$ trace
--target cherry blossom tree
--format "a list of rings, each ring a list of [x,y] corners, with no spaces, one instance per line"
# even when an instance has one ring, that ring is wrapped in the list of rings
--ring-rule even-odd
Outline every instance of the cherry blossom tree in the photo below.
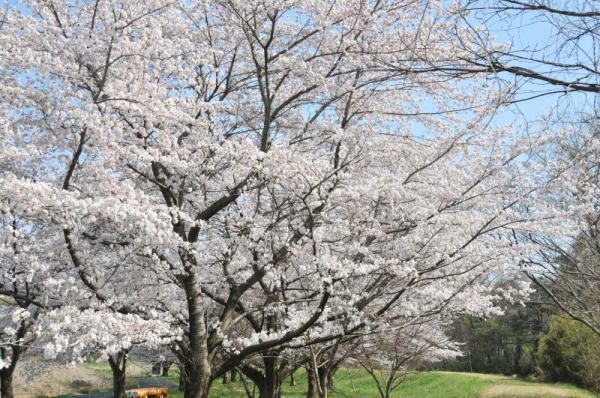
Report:
[[[406,378],[415,364],[426,362],[435,362],[445,358],[454,357],[460,354],[459,346],[451,341],[442,333],[446,326],[442,323],[430,320],[421,324],[414,324],[402,330],[389,330],[384,333],[380,333],[364,342],[354,358],[358,363],[371,377],[376,385],[380,398],[389,398],[391,394]]]
[[[517,90],[520,101],[537,98],[541,96],[555,94],[589,94],[594,104],[593,96],[600,92],[598,65],[599,33],[596,27],[600,21],[600,12],[596,3],[589,0],[503,0],[496,1],[480,0],[463,0],[463,5],[466,19],[470,21],[485,21],[510,36],[510,43],[504,48],[497,48],[492,34],[473,31],[477,39],[467,44],[472,55],[464,59],[471,65],[469,69],[474,72],[488,71],[497,74],[500,79]],[[530,35],[534,29],[542,31],[541,35]]]
[[[62,281],[48,276],[60,272],[51,256],[53,241],[44,237],[45,229],[25,214],[19,214],[15,210],[16,204],[9,199],[0,200],[0,396],[10,398],[14,396],[12,380],[18,362],[36,340],[40,319],[47,310],[55,308],[60,302]],[[1,137],[3,150],[0,156],[0,170],[1,175],[20,173],[19,165],[27,164],[34,151],[16,143],[20,141],[18,136],[10,133],[3,124],[4,133]]]
[[[125,393],[125,383],[127,359],[129,351],[134,347],[142,345],[153,348],[171,343],[172,337],[168,323],[157,320],[146,320],[137,315],[127,314],[116,314],[110,311],[103,312],[91,309],[85,310],[70,306],[63,305],[59,310],[52,311],[45,315],[40,325],[46,335],[53,336],[44,347],[46,357],[55,357],[60,354],[64,357],[79,360],[106,358],[112,370],[113,382],[113,397],[122,397]]]
[[[0,320],[2,327],[0,331],[0,392],[2,397],[10,398],[14,397],[13,380],[13,375],[16,367],[19,360],[35,339],[32,332],[32,328],[38,315],[37,312],[32,313],[27,310],[8,302],[2,298],[0,310]]]
[[[536,255],[528,260],[527,274],[542,290],[547,296],[549,301],[562,312],[583,323],[600,336],[600,300],[598,300],[598,283],[600,279],[600,270],[598,261],[600,257],[599,225],[600,221],[600,195],[599,164],[600,136],[597,125],[597,116],[587,117],[579,128],[574,128],[568,140],[559,142],[548,168],[555,174],[558,165],[569,165],[568,182],[563,190],[556,192],[548,198],[562,208],[570,221],[571,228],[565,228],[558,234],[534,234],[525,236],[537,242],[540,248]]]
[[[529,212],[546,181],[529,156],[546,145],[543,137],[523,136],[510,126],[494,128],[487,123],[505,94],[487,86],[484,76],[456,72],[466,65],[461,12],[442,1],[386,0],[372,2],[352,1],[93,1],[58,0],[49,2],[28,1],[8,11],[0,31],[3,129],[2,153],[30,151],[26,164],[2,174],[1,200],[13,203],[12,213],[43,226],[44,238],[32,245],[49,243],[48,261],[62,268],[49,274],[72,291],[95,313],[122,319],[162,319],[172,331],[181,331],[175,352],[181,365],[186,398],[206,397],[213,379],[262,356],[260,398],[278,397],[281,378],[274,377],[281,350],[293,350],[448,311],[476,313],[491,311],[496,294],[489,286],[490,277],[503,274],[532,249],[513,240],[515,231],[552,228],[544,208]],[[43,266],[33,264],[32,272],[47,276]]]

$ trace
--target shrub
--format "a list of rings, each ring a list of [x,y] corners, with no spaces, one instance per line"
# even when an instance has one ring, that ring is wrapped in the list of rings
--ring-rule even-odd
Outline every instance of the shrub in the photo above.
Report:
[[[541,378],[547,381],[556,381],[572,383],[600,393],[600,337],[582,323],[560,317],[554,317],[551,322],[549,332],[541,338],[536,355],[537,367]]]

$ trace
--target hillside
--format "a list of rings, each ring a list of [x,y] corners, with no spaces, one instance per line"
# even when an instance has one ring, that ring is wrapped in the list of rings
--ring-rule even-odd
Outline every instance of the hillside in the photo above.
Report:
[[[506,376],[471,373],[439,372],[428,372],[408,376],[407,380],[392,394],[393,398],[541,398],[599,398],[596,394],[565,384],[540,383],[525,381]],[[336,390],[330,393],[330,398],[379,398],[374,383],[367,374],[361,371],[352,369],[341,369],[336,376]],[[211,398],[242,398],[246,396],[241,383],[234,383],[223,385],[217,382],[213,387]],[[305,398],[306,380],[303,374],[298,376],[298,385],[294,387],[285,384],[283,398]],[[173,390],[170,398],[180,398],[184,395]]]
[[[425,372],[408,375],[406,379],[392,395],[393,398],[539,398],[600,398],[599,395],[565,384],[540,383],[522,380],[506,376],[474,373],[442,372]],[[68,382],[63,384],[59,380],[86,379],[90,382],[89,389],[94,391],[106,389],[108,372],[107,366],[102,363],[96,364],[84,364],[71,368],[56,369],[52,372],[54,388],[46,386],[47,395],[56,395],[74,392]],[[335,390],[330,393],[330,398],[379,398],[375,385],[372,380],[365,372],[355,369],[341,369],[336,375]],[[246,394],[241,381],[224,385],[217,379],[211,390],[211,398],[245,398]],[[298,372],[296,386],[290,386],[288,381],[284,382],[283,398],[304,398],[306,394],[306,374]],[[17,397],[32,398],[39,395],[40,389],[32,385],[26,386],[17,386]],[[130,387],[135,387],[140,379],[147,378],[146,372],[136,365],[128,383]],[[171,389],[171,398],[183,398],[183,393]],[[168,380],[176,381],[178,376],[174,373]],[[40,384],[47,383],[47,378],[39,378]],[[102,385],[93,385],[101,379]],[[38,394],[32,392],[38,390]]]

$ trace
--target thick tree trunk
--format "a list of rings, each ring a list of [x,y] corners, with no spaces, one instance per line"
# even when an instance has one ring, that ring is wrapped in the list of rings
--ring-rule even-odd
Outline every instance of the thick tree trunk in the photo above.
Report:
[[[264,365],[264,377],[263,381],[262,386],[259,386],[259,398],[280,398],[281,394],[280,393],[281,381],[277,369],[277,358],[276,360],[277,353],[267,353],[263,359]]]
[[[236,382],[237,380],[237,371],[234,369],[233,368],[230,372],[230,381],[232,382]]]
[[[17,364],[21,356],[26,349],[23,346],[13,345],[0,347],[0,358],[9,361],[10,365],[7,367],[0,369],[0,398],[14,398],[13,379],[13,375]],[[25,335],[27,331],[27,327],[25,323],[22,322],[16,335],[17,339],[22,339]],[[10,350],[6,348],[10,346]]]
[[[169,370],[171,366],[171,363],[169,362],[163,362],[162,367],[162,376],[164,377],[168,377],[169,375]]]
[[[109,355],[108,360],[112,371],[113,385],[113,398],[123,398],[125,395],[126,367],[127,358],[127,354],[124,350],[114,355]]]
[[[201,371],[198,370],[194,372],[191,372],[190,379],[186,383],[184,393],[184,398],[208,398],[208,394],[210,386],[210,383],[205,381],[211,377],[206,374],[202,375]],[[199,377],[195,377],[194,374],[199,375]]]
[[[321,390],[319,392],[319,398],[328,398],[328,393],[329,389],[325,386],[326,387],[321,387]]]
[[[229,377],[229,376],[228,372],[224,372],[226,373],[223,373],[222,379],[222,383],[224,384],[228,384],[230,382]]]
[[[327,398],[330,384],[330,369],[326,367],[321,367],[323,368],[319,368],[317,374],[318,374],[319,382],[319,398]]]
[[[307,375],[308,385],[306,398],[315,398],[316,396],[316,381],[314,373],[311,366],[306,368]]]
[[[2,369],[0,372],[0,398],[14,398],[14,392],[12,382],[13,378],[14,366],[10,366],[12,367]]]
[[[202,301],[199,281],[192,270],[185,282],[189,319],[189,331],[188,335],[189,341],[190,357],[189,362],[186,366],[186,370],[187,378],[184,393],[184,398],[207,398],[211,383],[211,369],[207,344],[207,327],[205,323],[205,309]]]
[[[179,364],[179,377],[178,390],[184,392],[186,388],[186,382],[187,378],[185,365],[181,362]]]
[[[280,371],[277,367],[278,359],[277,360],[278,352],[272,352],[263,354],[263,370],[262,372],[255,368],[248,366],[242,366],[241,371],[249,378],[253,381],[259,392],[259,398],[281,398],[281,389],[282,379]]]
[[[338,370],[339,370],[339,366],[335,366],[331,368],[328,373],[327,382],[328,389],[330,390],[334,389],[335,383],[335,376]]]
[[[280,390],[271,385],[266,385],[261,388],[259,388],[259,398],[280,398],[281,396]]]

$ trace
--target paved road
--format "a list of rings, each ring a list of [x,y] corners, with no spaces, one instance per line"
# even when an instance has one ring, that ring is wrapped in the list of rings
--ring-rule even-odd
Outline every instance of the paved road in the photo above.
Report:
[[[162,387],[172,389],[176,389],[179,385],[176,383],[168,380],[154,379],[139,379],[137,385],[138,386],[127,386],[130,388],[147,388]],[[99,392],[66,396],[63,398],[95,398],[112,397],[112,391],[108,391],[106,392]]]

